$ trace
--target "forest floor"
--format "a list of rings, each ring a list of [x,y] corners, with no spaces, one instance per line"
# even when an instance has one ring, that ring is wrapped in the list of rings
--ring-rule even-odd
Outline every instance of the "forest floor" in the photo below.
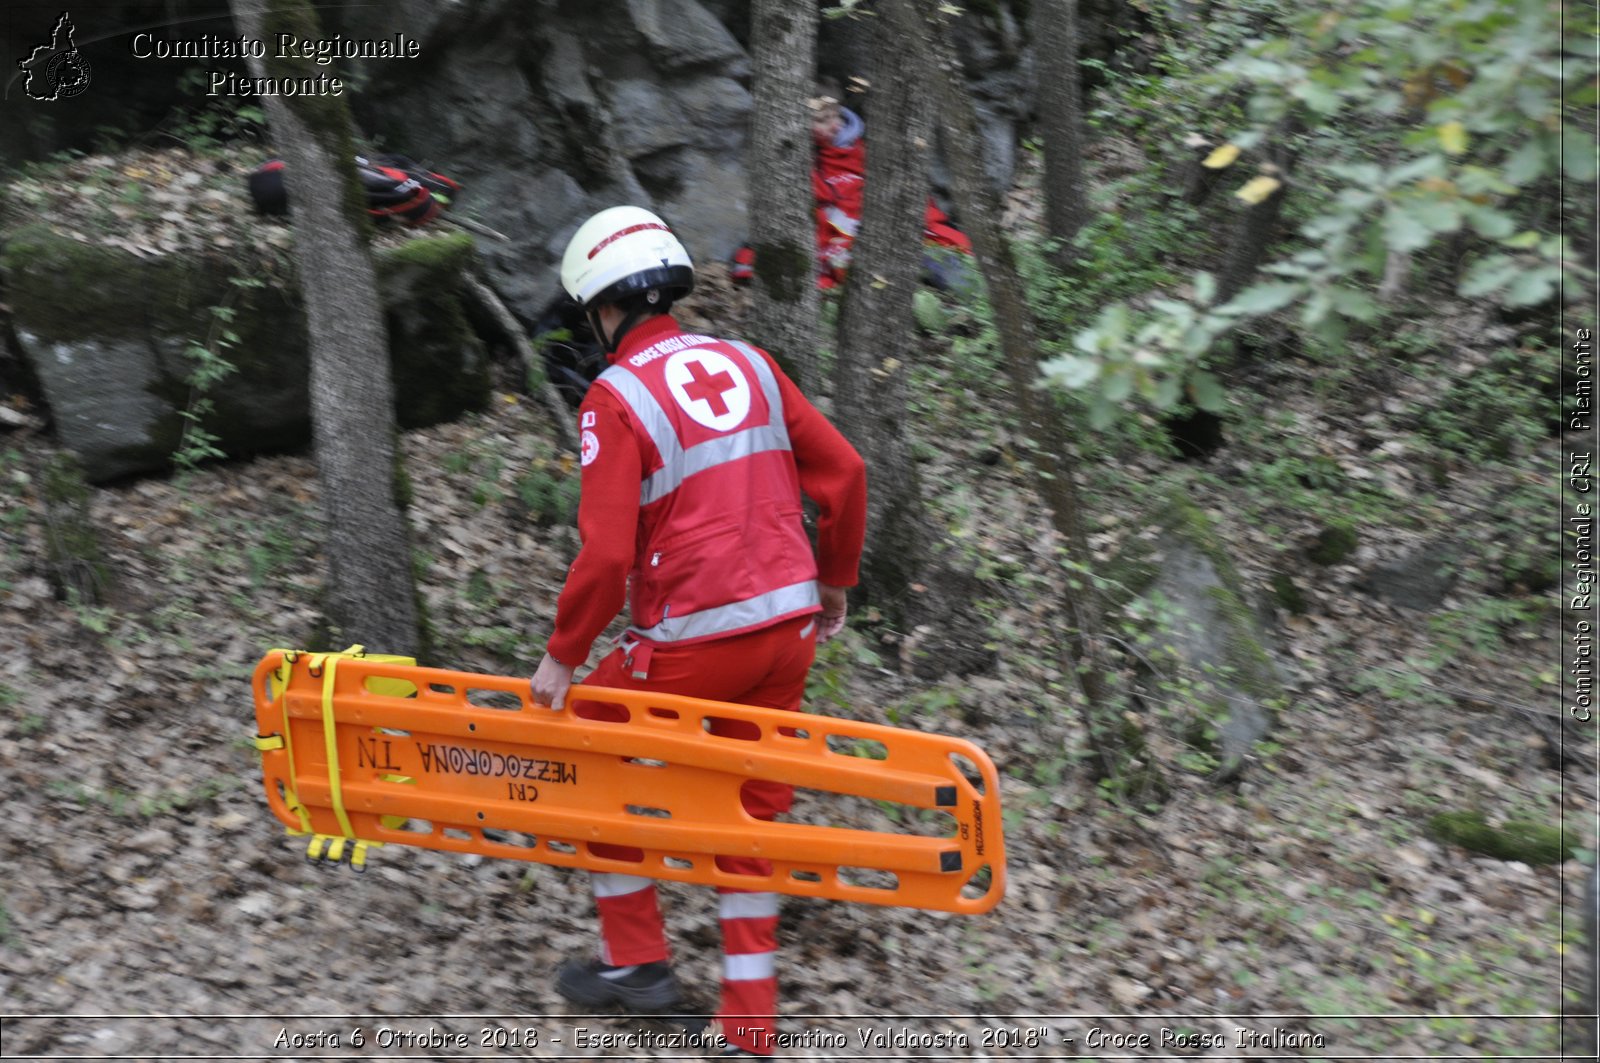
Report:
[[[1117,802],[1091,779],[1081,718],[1066,696],[1060,594],[1066,583],[1046,517],[1002,422],[1005,394],[959,347],[932,342],[914,426],[939,538],[977,579],[991,660],[974,675],[928,678],[916,642],[865,616],[814,668],[810,710],[960,736],[981,745],[1001,769],[1010,892],[997,910],[974,917],[785,897],[779,973],[785,1056],[797,1058],[1556,1058],[1564,988],[1578,983],[1580,861],[1537,867],[1472,854],[1431,838],[1425,821],[1438,810],[1480,809],[1493,821],[1592,823],[1597,805],[1592,742],[1556,734],[1559,619],[1554,604],[1486,617],[1470,574],[1430,614],[1393,605],[1369,590],[1375,565],[1447,542],[1482,568],[1508,487],[1547,480],[1554,519],[1555,440],[1523,440],[1500,466],[1451,465],[1447,488],[1398,424],[1432,401],[1446,368],[1426,360],[1381,380],[1350,373],[1330,389],[1297,358],[1257,371],[1236,402],[1279,412],[1281,436],[1242,434],[1203,460],[1186,464],[1126,451],[1087,472],[1097,561],[1149,531],[1149,502],[1177,483],[1218,522],[1252,600],[1271,601],[1270,578],[1290,561],[1303,612],[1268,606],[1291,704],[1238,780],[1220,787],[1164,758],[1173,790],[1166,801]],[[50,587],[37,475],[53,444],[26,429],[0,438],[0,672],[0,993],[5,1058],[334,1058],[383,1055],[452,1058],[694,1058],[666,1041],[639,1051],[596,1045],[598,1035],[671,1029],[575,1013],[551,988],[559,963],[593,950],[593,905],[584,874],[540,865],[390,846],[373,852],[367,874],[311,866],[264,805],[249,679],[263,652],[313,638],[322,573],[317,479],[309,456],[284,455],[92,490],[91,506],[114,580],[102,604],[61,602]],[[471,671],[527,675],[538,659],[576,538],[548,499],[577,472],[537,402],[503,385],[484,414],[404,435],[422,584],[437,642],[427,663]],[[1262,496],[1263,475],[1303,482],[1323,460],[1346,482],[1385,493],[1397,519],[1364,521],[1354,555],[1324,568],[1302,558],[1323,524],[1294,495]],[[720,938],[708,888],[661,887],[680,977],[706,1005],[715,1000]],[[720,332],[737,332],[741,303],[716,284],[695,310]],[[1455,374],[1488,356],[1451,350]]]

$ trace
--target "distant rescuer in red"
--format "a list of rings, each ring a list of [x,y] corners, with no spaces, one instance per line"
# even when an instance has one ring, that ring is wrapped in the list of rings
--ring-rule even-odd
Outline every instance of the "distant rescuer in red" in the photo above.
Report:
[[[741,342],[684,332],[668,311],[694,285],[694,269],[683,246],[659,217],[639,207],[623,206],[601,211],[578,229],[562,257],[561,284],[585,310],[610,362],[579,408],[582,476],[578,523],[582,544],[558,601],[555,631],[531,682],[532,697],[559,710],[565,703],[574,670],[628,597],[632,626],[584,682],[797,711],[817,644],[840,633],[846,618],[846,588],[855,584],[865,531],[866,475],[862,458],[763,351]],[[566,963],[556,980],[559,993],[583,1007],[617,1004],[633,1012],[666,1012],[681,1002],[652,880],[631,874],[593,874],[600,929],[599,958]],[[719,889],[724,961],[719,1019],[731,1054],[771,1055],[776,1018],[776,893]],[[743,808],[755,818],[769,820],[791,807],[792,787],[753,780],[742,789]],[[768,875],[771,865],[752,858],[718,857],[722,870]],[[802,524],[802,492],[819,506],[815,554]],[[582,701],[576,711],[591,719],[620,708]],[[637,860],[639,851],[610,845],[608,855]],[[739,721],[726,721],[722,732],[734,737]]]

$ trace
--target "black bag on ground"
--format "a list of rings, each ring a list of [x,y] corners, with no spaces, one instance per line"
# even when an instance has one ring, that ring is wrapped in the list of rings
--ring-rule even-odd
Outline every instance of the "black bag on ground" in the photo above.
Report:
[[[454,180],[420,166],[405,156],[382,155],[371,158],[357,156],[355,161],[359,178],[366,196],[369,213],[377,220],[396,219],[415,226],[429,223],[460,194],[461,186]],[[285,163],[274,158],[262,164],[247,176],[247,187],[258,212],[269,215],[287,214],[288,200],[284,177]]]

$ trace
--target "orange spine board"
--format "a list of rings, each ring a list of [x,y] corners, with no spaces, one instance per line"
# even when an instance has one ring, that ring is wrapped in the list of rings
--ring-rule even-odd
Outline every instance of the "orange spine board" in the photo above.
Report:
[[[999,904],[1006,884],[998,774],[984,751],[962,739],[854,721],[665,694],[574,686],[562,711],[532,703],[527,681],[336,654],[314,655],[274,649],[256,667],[253,684],[267,804],[290,830],[729,887],[979,915]],[[826,812],[831,794],[893,803],[920,833],[753,819],[741,805],[740,788],[753,778],[781,782],[806,791],[796,811],[805,816]],[[619,722],[578,718],[572,707],[584,701],[621,706],[628,718]],[[760,858],[773,865],[768,875],[738,874],[718,867],[718,856]],[[749,738],[709,734],[712,719],[742,721]],[[592,844],[633,847],[641,859],[624,860],[592,851]]]

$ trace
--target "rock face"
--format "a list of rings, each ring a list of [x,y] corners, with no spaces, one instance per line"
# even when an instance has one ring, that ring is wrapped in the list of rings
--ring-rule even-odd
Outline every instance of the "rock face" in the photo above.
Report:
[[[1212,521],[1193,503],[1175,493],[1166,504],[1159,550],[1119,559],[1120,580],[1139,591],[1135,611],[1154,640],[1152,659],[1170,659],[1196,685],[1182,696],[1193,717],[1190,728],[1196,737],[1208,724],[1216,728],[1215,752],[1223,777],[1236,773],[1256,742],[1267,734],[1274,720],[1273,705],[1283,697],[1283,685],[1272,653],[1273,637],[1248,602],[1226,545]]]
[[[752,109],[749,5],[738,0],[465,0],[397,0],[384,4],[319,6],[324,34],[385,41],[400,31],[420,45],[418,59],[341,61],[334,70],[355,89],[348,96],[364,136],[378,148],[405,153],[462,181],[467,191],[457,210],[511,237],[507,243],[482,241],[480,250],[496,288],[525,319],[532,322],[557,292],[557,261],[568,237],[594,211],[625,202],[651,207],[675,224],[697,261],[724,260],[747,236],[746,126]],[[203,111],[208,101],[152,73],[155,61],[131,61],[127,26],[157,26],[165,37],[183,38],[193,24],[225,37],[231,32],[225,0],[109,0],[82,28],[83,38],[105,37],[84,52],[96,71],[91,89],[55,110],[24,109],[15,135],[0,146],[0,161],[16,162],[91,143],[96,128],[149,129],[176,107]],[[1009,182],[1015,166],[1015,147],[1032,111],[1031,48],[1018,1],[973,4],[954,31],[983,123],[986,159],[997,182]],[[868,69],[863,18],[823,19],[819,44],[822,72],[844,81]],[[22,54],[21,38],[50,29],[48,20],[0,28],[19,37],[9,54]],[[1096,36],[1085,57],[1110,56]],[[221,60],[200,65],[239,72],[239,63]],[[162,68],[182,72],[180,60]]]
[[[305,326],[293,275],[261,287],[241,288],[230,283],[236,261],[219,251],[140,257],[123,249],[84,243],[37,224],[9,234],[0,258],[15,334],[49,405],[59,440],[82,460],[87,478],[96,482],[167,469],[179,444],[191,400],[189,344],[206,339],[218,322],[213,307],[229,307],[237,343],[224,354],[236,370],[207,393],[215,411],[202,422],[227,455],[242,456],[302,446],[310,439]],[[488,401],[488,374],[483,347],[466,323],[457,289],[473,251],[464,235],[412,240],[377,255],[387,313],[400,424],[408,428],[454,417]]]
[[[360,73],[369,79],[353,102],[360,124],[369,132],[461,179],[467,190],[461,209],[511,237],[510,242],[481,248],[497,288],[525,318],[533,319],[557,291],[557,266],[567,238],[591,213],[623,202],[652,207],[674,223],[696,260],[724,260],[744,239],[746,199],[743,156],[752,101],[747,88],[750,72],[747,52],[719,20],[694,0],[626,0],[602,5],[553,0],[470,0],[445,6],[426,0],[404,0],[397,4],[329,9],[325,17],[346,36],[380,36],[402,26],[419,40],[422,57],[412,62],[369,62]]]

